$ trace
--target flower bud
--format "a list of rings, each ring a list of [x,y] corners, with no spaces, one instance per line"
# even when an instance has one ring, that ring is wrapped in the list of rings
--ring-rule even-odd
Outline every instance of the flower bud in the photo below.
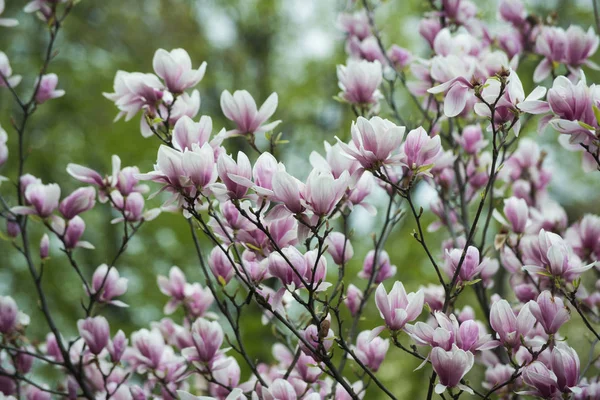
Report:
[[[106,319],[101,316],[90,318],[83,320],[79,320],[77,324],[79,333],[93,354],[98,355],[107,345],[109,341],[109,325]]]
[[[76,216],[67,223],[64,236],[64,244],[66,249],[69,250],[75,248],[79,242],[79,240],[83,234],[86,226],[84,220],[79,217],[80,216]]]
[[[327,249],[328,253],[332,256],[334,262],[338,265],[344,264],[350,260],[353,256],[353,248],[351,243],[346,237],[343,233],[337,232],[331,232],[328,236],[326,240]]]
[[[504,200],[504,213],[511,225],[513,232],[518,233],[524,233],[527,223],[528,219],[529,211],[528,205],[524,199],[513,197]]]
[[[344,303],[349,309],[352,316],[356,316],[358,312],[360,307],[360,303],[362,302],[363,298],[363,292],[351,283],[348,287],[345,299],[344,298]]]
[[[49,254],[49,238],[47,234],[44,234],[40,242],[40,257],[42,260],[48,258]]]
[[[94,187],[84,187],[76,190],[60,202],[59,210],[66,219],[71,219],[80,214],[93,208],[95,204],[95,199],[96,193]]]
[[[235,268],[232,264],[227,255],[221,248],[217,246],[211,252],[208,259],[208,264],[213,274],[218,281],[227,284],[235,274]]]
[[[108,349],[112,362],[116,364],[120,362],[121,358],[125,351],[127,347],[128,340],[122,330],[119,330],[112,340],[108,344]]]
[[[58,83],[58,77],[55,73],[51,73],[42,76],[40,81],[38,77],[35,82],[34,87],[38,87],[35,97],[36,103],[41,104],[48,100],[56,98],[61,97],[65,94],[65,90],[57,90],[56,87]]]
[[[12,332],[17,326],[18,320],[18,310],[16,302],[9,296],[0,296],[0,332],[7,334]]]

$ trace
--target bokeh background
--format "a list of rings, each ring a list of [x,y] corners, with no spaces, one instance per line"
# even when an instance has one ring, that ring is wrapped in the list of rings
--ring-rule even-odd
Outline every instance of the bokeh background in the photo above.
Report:
[[[323,151],[322,141],[334,142],[334,136],[347,137],[353,116],[348,107],[333,100],[338,91],[335,66],[345,62],[344,38],[336,26],[337,13],[352,7],[352,2],[333,0],[130,0],[96,1],[82,0],[67,19],[56,46],[59,51],[49,70],[59,75],[59,85],[67,94],[42,106],[29,124],[27,171],[49,182],[60,182],[65,195],[79,186],[64,170],[69,162],[83,164],[100,171],[110,172],[110,155],[119,154],[124,165],[137,165],[143,171],[153,170],[158,144],[155,140],[141,138],[137,117],[133,121],[112,123],[117,110],[101,93],[111,91],[116,70],[152,72],[152,55],[157,48],[171,49],[181,47],[188,51],[195,65],[208,61],[207,74],[198,87],[202,97],[201,114],[212,116],[215,130],[231,126],[218,108],[222,90],[248,89],[260,105],[274,90],[279,94],[279,106],[274,118],[284,120],[279,129],[290,142],[283,150],[288,169],[301,178],[308,173],[308,156],[312,150]],[[163,214],[159,219],[144,226],[117,265],[122,276],[129,278],[129,291],[122,299],[132,306],[127,309],[106,308],[113,332],[120,328],[129,333],[161,318],[165,298],[156,287],[156,274],[166,275],[173,264],[182,268],[191,282],[203,280],[192,246],[187,225],[179,215]],[[566,209],[572,221],[587,212],[599,213],[598,197],[600,186],[598,175],[582,175],[578,156],[556,147],[556,133],[548,132],[538,139],[549,153],[547,161],[556,174],[550,191]],[[7,0],[6,16],[20,19],[19,27],[0,30],[0,49],[9,56],[14,72],[25,76],[17,91],[29,94],[47,40],[43,24],[31,15],[22,13],[23,1]],[[55,318],[67,335],[76,333],[75,321],[83,315],[78,301],[84,294],[82,286],[54,242],[51,261],[43,280]],[[386,0],[377,10],[377,21],[387,45],[394,43],[413,50],[416,55],[427,56],[426,42],[417,33],[419,19],[429,2],[418,0]],[[42,340],[47,330],[39,312],[33,286],[22,258],[4,241],[0,245],[0,294],[14,296],[21,308],[32,317],[31,336]],[[410,234],[415,226],[408,218],[393,232],[386,247],[398,269],[397,277],[411,290],[435,281],[435,275]],[[83,216],[88,226],[84,238],[96,245],[96,251],[80,250],[76,256],[89,277],[98,265],[112,258],[121,240],[121,228],[108,222],[114,217],[108,207],[100,206]],[[394,348],[378,375],[401,398],[419,397],[426,388],[427,369],[411,372],[420,363]],[[560,27],[578,23],[586,29],[593,24],[592,0],[526,1],[529,10],[542,16],[556,10]],[[270,327],[261,325],[258,310],[251,308],[243,318],[245,339],[252,357],[270,361]],[[356,260],[351,264],[348,280],[362,287],[366,283],[355,277],[372,240],[370,234],[379,219],[359,212],[353,219]],[[16,154],[9,120],[16,111],[7,90],[0,91],[0,124],[8,131],[11,154]],[[531,78],[537,59],[524,59],[519,70],[527,92],[533,88]],[[397,95],[402,115],[414,122],[418,116],[401,89]],[[482,16],[491,22],[496,16],[496,1],[477,1]],[[370,328],[380,324],[376,308],[371,303],[361,327]],[[16,162],[12,157],[0,173],[14,179]],[[245,148],[244,142],[233,140],[227,144],[232,151]],[[421,189],[419,201],[426,207],[431,192]],[[432,234],[429,239],[436,249],[442,237]],[[536,137],[534,123],[524,135]],[[366,398],[379,398],[379,393],[373,388]],[[489,23],[492,31],[502,30],[501,24]],[[588,82],[599,79],[597,72],[588,75]],[[574,330],[571,335],[580,336],[585,346],[584,333]],[[5,183],[0,190],[13,192],[11,185]],[[42,234],[34,231],[34,242]],[[160,206],[159,199],[149,205]],[[375,192],[373,202],[380,202]]]

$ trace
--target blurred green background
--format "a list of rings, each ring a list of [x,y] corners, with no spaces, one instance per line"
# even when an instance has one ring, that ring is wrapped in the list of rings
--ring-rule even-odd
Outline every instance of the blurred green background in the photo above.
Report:
[[[335,66],[346,61],[343,36],[336,27],[337,12],[353,7],[352,1],[320,0],[148,0],[98,1],[82,0],[67,19],[56,46],[59,52],[49,71],[59,74],[59,88],[66,89],[66,95],[41,107],[29,125],[27,145],[29,155],[26,170],[48,182],[60,182],[64,196],[80,185],[64,171],[70,161],[109,173],[111,154],[119,154],[124,165],[136,165],[144,172],[153,169],[158,143],[139,134],[138,120],[112,123],[118,109],[101,94],[113,91],[113,79],[117,70],[152,72],[152,57],[155,49],[185,48],[196,66],[208,61],[207,75],[199,85],[202,101],[200,114],[212,116],[215,131],[232,125],[220,113],[219,98],[223,90],[247,89],[260,105],[273,90],[279,94],[279,105],[274,118],[284,120],[279,128],[290,142],[283,150],[288,169],[299,177],[306,176],[310,151],[321,151],[323,141],[334,142],[334,136],[349,137],[349,126],[354,117],[348,107],[333,100],[338,91]],[[117,265],[121,275],[129,278],[129,289],[123,300],[132,306],[128,309],[108,308],[102,311],[110,318],[113,334],[119,327],[128,333],[161,318],[165,298],[156,287],[156,274],[166,275],[173,264],[182,268],[191,282],[202,279],[185,221],[178,215],[165,214],[143,227]],[[598,175],[582,176],[578,156],[556,148],[556,134],[548,131],[540,140],[550,152],[547,164],[557,166],[552,192],[574,221],[586,212],[598,212]],[[17,17],[21,24],[16,28],[0,30],[0,49],[8,55],[15,73],[25,76],[18,93],[29,93],[47,40],[43,23],[21,11],[24,2],[9,0],[3,17]],[[78,301],[84,294],[82,286],[54,242],[43,283],[56,319],[67,335],[76,333],[75,321],[83,315]],[[387,0],[377,10],[377,21],[386,45],[397,44],[427,57],[427,46],[417,33],[419,18],[429,2],[417,0]],[[11,294],[31,318],[30,335],[41,340],[47,329],[36,306],[37,300],[24,261],[5,241],[0,244],[0,294]],[[435,274],[410,235],[415,225],[408,219],[392,234],[386,247],[398,269],[397,277],[410,291],[435,280]],[[109,224],[113,216],[108,206],[100,206],[83,216],[88,228],[83,238],[96,245],[96,251],[79,250],[76,256],[88,277],[98,265],[112,258],[121,240],[121,227]],[[394,348],[378,375],[401,399],[420,395],[426,387],[427,368],[413,373],[419,362]],[[579,22],[585,29],[594,23],[590,1],[527,2],[529,10],[544,15],[557,9],[561,26]],[[271,360],[269,328],[261,325],[257,308],[252,308],[243,318],[245,340],[252,356],[265,361]],[[371,244],[370,234],[379,219],[360,214],[353,219],[356,231],[353,242],[357,256],[349,271],[349,280],[362,288],[366,283],[355,277]],[[0,123],[8,132],[11,155],[15,154],[14,132],[10,128],[10,116],[16,112],[7,90],[0,90]],[[528,93],[532,88],[531,75],[538,60],[523,59],[519,72]],[[397,97],[402,115],[412,122],[418,117],[401,89]],[[496,1],[477,2],[485,19],[493,20],[496,13]],[[371,304],[362,328],[371,328],[380,324],[375,306]],[[16,161],[13,156],[0,172],[14,180]],[[247,146],[241,141],[233,140],[226,144],[230,150]],[[431,234],[429,240],[435,250],[439,246],[441,235]],[[14,190],[7,182],[1,188],[3,195]],[[373,388],[366,398],[379,398],[379,393]],[[428,205],[427,193],[423,192],[419,202]],[[42,232],[33,230],[34,244]],[[600,76],[589,73],[588,83]],[[174,320],[180,324],[182,315],[175,314]],[[503,28],[490,24],[492,32]],[[390,116],[385,106],[381,113]],[[149,205],[161,205],[157,199]],[[350,368],[348,378],[355,379]]]

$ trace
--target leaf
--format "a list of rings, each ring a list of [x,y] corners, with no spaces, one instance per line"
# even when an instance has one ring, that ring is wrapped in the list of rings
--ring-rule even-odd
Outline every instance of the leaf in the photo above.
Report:
[[[600,122],[600,110],[595,104],[591,107],[593,107],[593,111],[597,122]]]
[[[591,130],[595,130],[593,129],[595,128],[589,125],[584,122],[580,121],[577,121],[579,125],[585,129]]]

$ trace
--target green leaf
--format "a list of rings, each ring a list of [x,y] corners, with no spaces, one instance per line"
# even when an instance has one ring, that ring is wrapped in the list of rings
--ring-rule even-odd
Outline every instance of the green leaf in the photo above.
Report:
[[[600,110],[594,103],[593,107],[593,111],[597,122],[600,122]]]
[[[581,121],[577,121],[580,126],[586,129],[590,130],[594,130],[594,127],[591,126]]]

